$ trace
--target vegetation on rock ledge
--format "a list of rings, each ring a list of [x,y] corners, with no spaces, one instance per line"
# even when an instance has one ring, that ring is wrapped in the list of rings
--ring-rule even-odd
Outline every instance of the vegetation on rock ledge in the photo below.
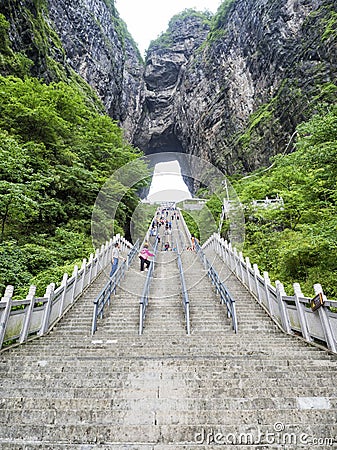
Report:
[[[173,16],[169,22],[168,30],[164,32],[156,39],[152,41],[149,46],[149,50],[157,47],[160,48],[169,48],[174,42],[173,33],[175,28],[179,27],[180,22],[192,17],[200,19],[204,23],[210,26],[212,18],[212,14],[206,11],[204,12],[200,12],[193,9],[186,9],[180,13]]]

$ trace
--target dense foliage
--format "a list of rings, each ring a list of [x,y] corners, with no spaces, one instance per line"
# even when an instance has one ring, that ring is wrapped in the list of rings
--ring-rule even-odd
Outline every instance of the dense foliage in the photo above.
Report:
[[[244,253],[263,270],[269,270],[272,279],[279,279],[286,284],[289,291],[293,282],[300,282],[304,293],[312,296],[314,283],[321,283],[327,294],[333,298],[337,297],[337,175],[337,105],[324,107],[308,121],[301,124],[297,129],[296,151],[286,156],[276,156],[272,167],[267,171],[254,174],[236,182],[235,186],[246,208],[246,239]],[[283,198],[284,204],[277,207],[257,207],[252,204],[252,200],[262,200],[266,198],[276,198],[277,194]]]
[[[16,297],[26,295],[28,284],[38,284],[38,294],[42,295],[48,283],[60,281],[64,272],[71,272],[75,263],[79,263],[92,252],[99,243],[91,238],[91,216],[96,197],[101,187],[114,171],[140,155],[124,141],[122,131],[104,112],[104,106],[87,83],[69,67],[61,64],[55,56],[64,54],[61,41],[46,19],[48,15],[47,3],[43,1],[35,4],[36,9],[22,8],[27,37],[31,42],[22,53],[14,51],[9,36],[10,24],[0,13],[0,110],[0,262],[2,270],[0,276],[0,296],[8,284],[14,285]],[[135,191],[139,186],[129,189],[118,183],[116,196],[122,198],[114,218],[105,221],[107,228],[101,236],[103,242],[114,233],[127,231],[132,214],[138,203]],[[124,23],[117,14],[113,0],[106,0],[107,6],[111,9],[115,27],[122,43],[131,38]],[[42,73],[43,81],[31,76]]]
[[[0,77],[0,262],[2,269],[0,277],[0,291],[8,284],[14,284],[18,295],[21,288],[34,281],[42,290],[48,282],[57,281],[62,277],[62,273],[93,251],[90,235],[90,221],[93,204],[101,186],[114,170],[136,157],[137,153],[124,142],[121,129],[109,117],[98,112],[94,102],[77,87],[73,87],[63,82],[46,84],[32,78]],[[115,232],[121,231],[130,216],[136,202],[133,194],[123,198],[119,224],[115,224]]]

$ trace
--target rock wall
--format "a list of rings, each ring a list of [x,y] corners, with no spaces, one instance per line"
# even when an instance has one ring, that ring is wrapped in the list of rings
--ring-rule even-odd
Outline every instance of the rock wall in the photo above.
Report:
[[[48,81],[61,78],[73,70],[85,80],[98,94],[110,116],[121,124],[125,130],[126,137],[131,141],[141,112],[140,106],[143,89],[143,64],[139,52],[116,11],[112,0],[48,0],[38,3],[31,0],[7,0],[1,11],[10,23],[10,39],[14,50],[24,52],[34,63],[30,71],[33,76],[42,77]],[[57,71],[57,64],[61,66]]]
[[[208,14],[186,11],[172,19],[168,30],[150,46],[147,54],[145,70],[138,51],[124,24],[119,18],[112,0],[0,0],[2,12],[10,23],[10,38],[13,50],[22,52],[32,60],[31,74],[49,81],[70,76],[74,71],[93,87],[103,102],[108,113],[124,128],[127,139],[146,153],[162,151],[180,151],[203,157],[228,173],[249,171],[268,164],[272,155],[292,150],[296,126],[314,112],[319,102],[332,100],[328,85],[337,81],[336,20],[337,0],[224,0],[212,21]]]
[[[328,22],[334,17],[336,2],[317,0],[237,0],[224,2],[217,15],[216,24],[209,33],[205,28],[201,34],[191,20],[185,20],[184,32],[179,35],[181,24],[172,24],[171,34],[173,42],[169,48],[158,45],[149,49],[145,72],[146,90],[143,116],[136,142],[147,152],[166,147],[168,136],[170,145],[176,144],[176,149],[199,156],[211,161],[228,173],[239,171],[247,172],[269,163],[271,156],[292,149],[292,136],[298,123],[310,116],[316,104],[314,100],[322,97],[325,85],[336,80],[336,33],[327,33]],[[182,54],[177,51],[183,40],[188,42],[187,36],[198,33],[200,38],[191,52]]]
[[[147,153],[154,153],[162,151],[182,151],[182,145],[177,138],[176,128],[177,122],[175,115],[175,111],[186,68],[196,51],[206,39],[210,28],[206,18],[201,15],[197,14],[181,18],[173,19],[170,24],[169,29],[164,37],[153,43],[147,53],[144,78],[145,84],[143,112],[135,137],[134,143]]]
[[[132,140],[135,127],[139,117],[138,113],[143,86],[143,66],[139,52],[125,30],[119,30],[122,24],[114,8],[108,6],[104,0],[48,0],[49,15],[53,28],[57,31],[66,54],[66,62],[94,88],[103,102],[109,115],[120,122],[124,129],[127,137]]]

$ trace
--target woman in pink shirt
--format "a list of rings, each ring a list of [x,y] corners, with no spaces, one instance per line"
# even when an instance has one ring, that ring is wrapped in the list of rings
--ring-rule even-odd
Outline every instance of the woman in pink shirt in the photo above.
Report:
[[[148,245],[149,244],[145,243],[139,255],[140,261],[140,270],[143,271],[144,271],[144,265],[146,265],[146,270],[149,268],[151,261],[147,258],[155,256],[148,250]]]

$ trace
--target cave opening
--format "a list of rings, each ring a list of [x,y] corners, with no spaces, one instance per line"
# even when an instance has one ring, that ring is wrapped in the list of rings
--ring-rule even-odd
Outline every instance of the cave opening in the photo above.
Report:
[[[180,192],[184,191],[184,196],[187,192],[186,198],[190,198],[193,194],[193,181],[188,175],[189,171],[186,165],[186,160],[184,148],[175,134],[171,130],[160,134],[152,135],[145,153],[149,158],[150,164],[154,170],[154,174],[162,173],[160,177],[156,176],[154,177],[150,188],[150,192],[154,190],[160,192],[162,190],[164,197],[168,191],[168,186],[173,180],[172,176],[176,177],[173,184],[183,186],[184,184],[185,188],[181,187]],[[175,172],[179,171],[179,175]],[[148,190],[146,194],[150,194]],[[163,198],[163,200],[167,200],[167,198]]]
[[[176,153],[185,153],[182,145],[180,141],[174,133],[170,131],[155,135],[157,134],[152,135],[145,152],[146,155],[171,152]]]

